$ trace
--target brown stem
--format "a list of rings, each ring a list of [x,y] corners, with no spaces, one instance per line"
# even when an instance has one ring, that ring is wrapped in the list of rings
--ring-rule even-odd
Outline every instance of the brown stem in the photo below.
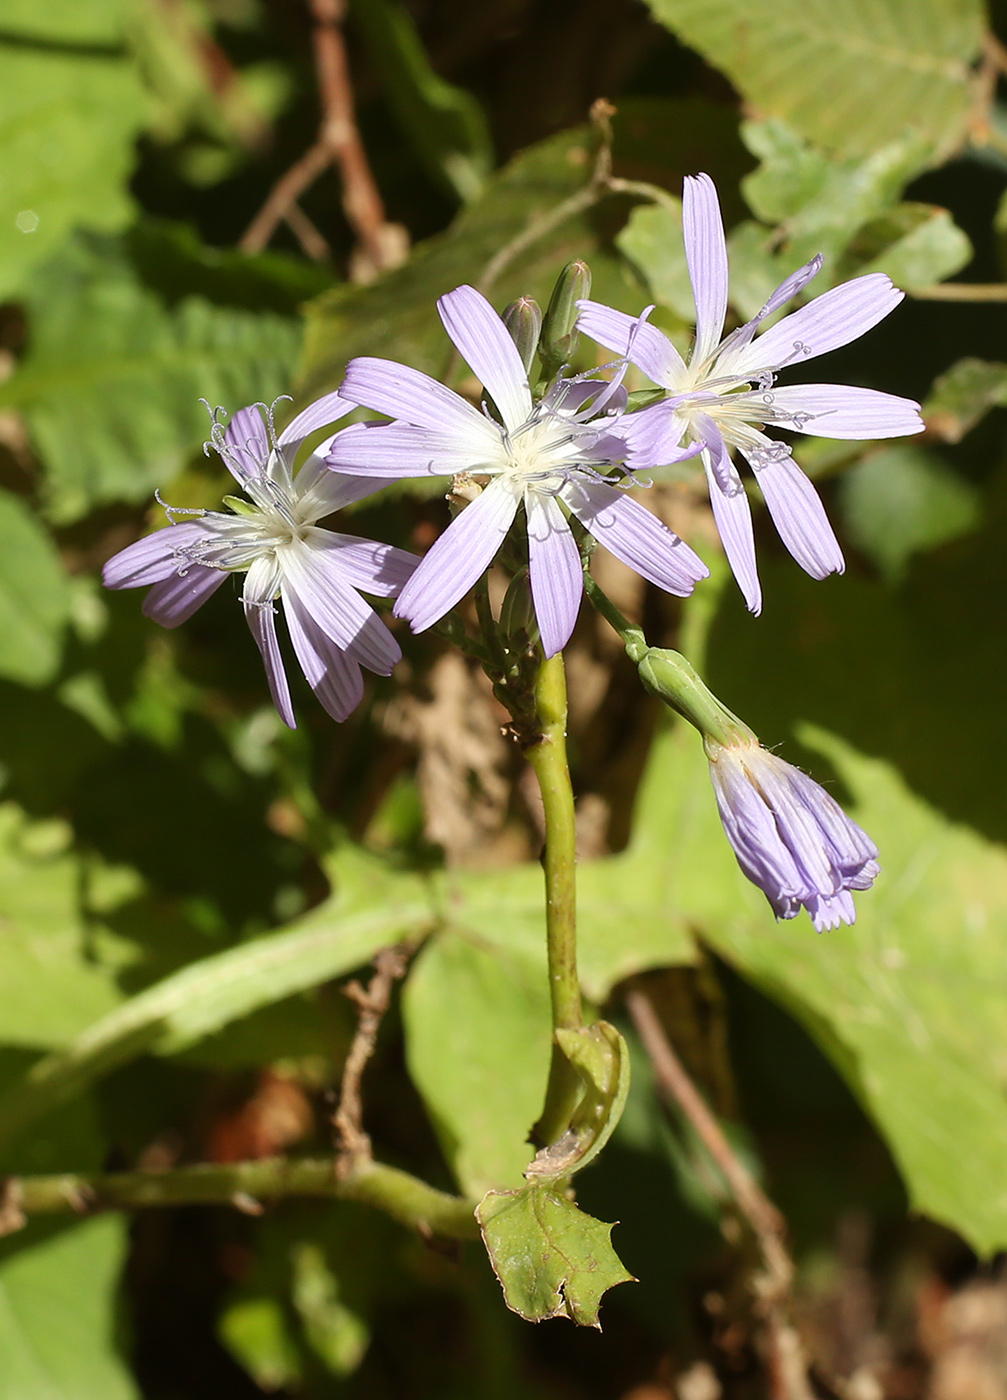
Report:
[[[785,1220],[736,1154],[716,1118],[707,1105],[671,1045],[649,997],[637,986],[626,992],[626,1006],[653,1067],[660,1088],[679,1107],[727,1181],[738,1208],[751,1229],[762,1257],[764,1275],[754,1283],[766,1329],[769,1377],[774,1400],[814,1400],[808,1377],[808,1361],[798,1334],[789,1319],[790,1290],[795,1266],[785,1243]]]
[[[366,988],[354,979],[342,990],[357,1005],[359,1013],[358,1025],[343,1070],[339,1103],[333,1118],[338,1148],[336,1171],[340,1179],[346,1179],[372,1161],[371,1140],[363,1127],[361,1084],[363,1073],[374,1052],[381,1023],[390,1003],[393,984],[404,975],[407,966],[408,948],[402,946],[381,950],[374,959],[375,972]]]
[[[350,268],[354,280],[363,282],[404,261],[407,247],[404,229],[387,221],[381,196],[371,171],[356,122],[352,87],[342,26],[345,13],[345,0],[309,0],[314,23],[313,46],[322,117],[316,142],[276,184],[239,243],[243,251],[251,253],[263,250],[281,219],[291,223],[303,243],[304,216],[289,216],[293,203],[327,166],[334,165],[341,175],[344,212],[358,242]]]
[[[1007,301],[1007,283],[978,284],[948,282],[929,286],[906,289],[909,295],[918,300],[976,302],[1000,302]]]
[[[305,254],[314,261],[323,262],[331,257],[331,249],[327,241],[314,224],[297,203],[293,202],[285,212],[284,217],[288,225],[297,238]]]

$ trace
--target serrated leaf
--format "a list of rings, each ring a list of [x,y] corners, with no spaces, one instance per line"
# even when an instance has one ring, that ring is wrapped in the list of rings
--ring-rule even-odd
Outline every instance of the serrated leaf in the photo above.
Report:
[[[408,876],[397,877],[378,863],[348,849],[335,857],[329,872],[338,890],[344,872],[347,887],[286,930],[261,937],[190,965],[126,1001],[80,1034],[64,1052],[43,1058],[0,1100],[0,1142],[9,1140],[94,1079],[142,1054],[173,1054],[263,1006],[336,977],[366,962],[379,948],[425,931],[431,910],[421,883]]]
[[[0,405],[24,413],[34,445],[44,462],[48,513],[60,524],[79,518],[93,507],[114,500],[141,500],[171,477],[207,434],[207,419],[199,398],[233,409],[256,400],[270,401],[286,390],[300,336],[297,323],[284,317],[217,306],[193,296],[170,308],[141,283],[120,241],[81,235],[35,274],[31,291],[32,337],[30,349],[15,374],[0,387]]]
[[[114,232],[130,222],[134,209],[127,185],[134,161],[134,143],[146,117],[145,98],[135,65],[124,46],[125,0],[55,0],[43,6],[12,0],[5,4],[0,52],[0,144],[4,152],[3,180],[0,184],[0,300],[27,289],[27,274],[54,251],[77,224]]]
[[[140,1394],[115,1344],[116,1289],[127,1246],[127,1222],[122,1216],[106,1215],[70,1226],[33,1242],[16,1236],[6,1244],[13,1251],[0,1261],[0,1400],[50,1400],[70,1395],[76,1400],[135,1400]]]
[[[900,578],[912,554],[949,542],[977,527],[980,516],[980,496],[975,487],[943,463],[935,453],[912,445],[893,447],[869,454],[842,476],[839,486],[847,533],[890,580]]]
[[[923,407],[924,415],[929,429],[946,442],[957,443],[993,408],[1007,405],[1007,364],[968,358],[959,361],[936,380]]]
[[[620,1283],[635,1281],[619,1260],[611,1244],[611,1227],[580,1211],[574,1203],[536,1185],[513,1192],[489,1192],[476,1211],[491,1264],[501,1284],[507,1306],[529,1322],[564,1316],[582,1326],[599,1327],[599,1305],[605,1292]]]
[[[976,96],[970,69],[980,53],[986,16],[981,0],[880,0],[866,8],[854,0],[812,5],[803,0],[783,0],[755,14],[745,0],[647,0],[656,18],[728,76],[746,100],[767,114],[784,119],[806,137],[840,153],[865,154],[911,130],[946,154],[963,141]]]
[[[59,665],[62,635],[69,609],[69,585],[54,544],[25,503],[8,491],[0,489],[0,676],[34,686],[52,679]]]
[[[430,940],[417,958],[403,992],[403,1009],[410,1075],[419,1088],[460,1186],[469,1195],[480,1196],[490,1187],[517,1184],[532,1154],[527,1135],[542,1109],[549,1067],[551,1034],[548,986],[543,944],[536,957],[518,949],[489,945],[460,928],[443,930]]]

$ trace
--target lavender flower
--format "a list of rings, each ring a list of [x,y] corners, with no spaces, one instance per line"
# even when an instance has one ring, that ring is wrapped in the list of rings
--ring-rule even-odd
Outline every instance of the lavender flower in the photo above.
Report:
[[[383,482],[334,474],[324,463],[331,437],[309,456],[294,477],[292,467],[300,446],[311,432],[344,416],[353,406],[332,393],[300,413],[277,438],[270,410],[259,404],[238,410],[225,428],[213,412],[210,447],[216,449],[248,498],[225,497],[233,513],[165,508],[173,524],[134,543],[108,561],[102,576],[111,589],[152,585],[142,611],[168,628],[187,620],[232,573],[245,572],[242,600],[246,619],[262,655],[272,698],[283,721],[293,729],[296,725],[276,632],[274,600],[281,599],[288,630],[302,671],[328,713],[341,721],[355,708],[363,693],[361,666],[387,676],[401,656],[399,645],[357,589],[379,596],[394,596],[409,577],[418,560],[403,550],[317,527],[316,521],[372,492]],[[176,524],[175,514],[197,516],[195,520]]]
[[[817,931],[855,923],[856,913],[851,891],[868,889],[879,872],[877,847],[821,786],[799,770],[760,746],[756,740],[722,745],[706,737],[711,777],[722,822],[744,874],[764,891],[778,919],[791,919],[805,906]]]
[[[728,264],[724,229],[715,187],[707,175],[686,178],[683,199],[683,226],[686,256],[696,304],[696,338],[689,364],[659,330],[596,302],[582,301],[579,328],[618,354],[626,356],[671,396],[663,405],[665,453],[676,452],[682,440],[700,442],[712,507],[727,557],[752,613],[761,611],[761,591],[757,573],[750,505],[729,450],[735,446],[750,463],[782,541],[800,565],[816,579],[845,568],[843,556],[815,489],[796,464],[786,443],[771,440],[759,429],[769,424],[836,439],[887,438],[921,432],[923,425],[916,402],[869,389],[825,384],[802,384],[774,389],[778,370],[849,343],[887,316],[904,297],[884,273],[867,274],[834,288],[756,336],[761,324],[800,292],[822,267],[821,254],[786,279],[752,320],[722,339],[728,296]]]
[[[654,463],[640,458],[636,443],[656,438],[645,413],[621,417],[626,395],[617,382],[559,378],[540,403],[534,403],[522,359],[500,317],[477,290],[464,285],[439,300],[438,309],[447,332],[493,400],[500,422],[419,371],[381,359],[359,358],[349,363],[341,395],[398,420],[389,424],[356,424],[336,435],[327,461],[336,470],[385,478],[470,473],[490,480],[432,547],[400,594],[395,611],[421,632],[442,617],[489,567],[523,504],[527,519],[531,592],[545,655],[550,656],[565,646],[573,629],[583,592],[582,561],[565,512],[573,514],[604,545],[643,576],[674,595],[686,596],[709,571],[695,553],[645,508],[613,485],[605,474],[620,463],[632,468]]]

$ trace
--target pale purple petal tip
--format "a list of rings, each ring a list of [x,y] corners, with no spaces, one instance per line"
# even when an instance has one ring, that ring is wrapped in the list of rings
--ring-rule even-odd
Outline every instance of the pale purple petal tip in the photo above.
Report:
[[[114,589],[144,587],[167,579],[176,572],[183,561],[182,551],[206,533],[195,522],[165,527],[136,541],[109,559],[103,567],[102,575],[104,586]]]
[[[463,509],[427,553],[399,596],[394,610],[396,615],[407,618],[415,632],[421,632],[443,617],[468,590],[488,567],[504,540],[517,512],[518,500],[511,489],[498,480],[493,482],[469,505]]]
[[[278,713],[285,724],[292,729],[296,726],[288,683],[276,634],[274,600],[280,580],[279,570],[274,560],[264,556],[255,560],[247,572],[242,597],[246,620],[262,656],[271,695]]]
[[[306,532],[306,537],[315,550],[325,551],[342,578],[352,587],[375,596],[388,597],[397,595],[420,563],[419,557],[409,552],[387,544],[318,528],[313,528]]]
[[[760,465],[750,456],[756,477],[778,533],[792,556],[813,577],[822,579],[832,572],[841,573],[845,571],[845,560],[821,501],[813,485],[789,455],[781,456]]]
[[[312,433],[336,422],[353,409],[355,405],[342,397],[338,392],[332,392],[318,399],[295,416],[279,435],[278,444],[295,452],[297,447]],[[288,460],[293,461],[293,454]]]
[[[251,405],[237,410],[232,414],[223,434],[225,449],[221,454],[225,463],[239,482],[260,476],[270,455],[270,445],[265,421],[258,405]]]
[[[830,384],[802,384],[771,389],[764,397],[771,407],[774,422],[804,433],[827,438],[859,440],[884,439],[918,433],[925,430],[919,403],[872,389]]]
[[[379,674],[388,675],[401,657],[401,650],[396,640],[370,606],[356,591],[341,568],[336,550],[318,550],[299,540],[277,551],[282,571],[284,596],[294,594],[303,608],[326,635],[342,650],[369,669]]]
[[[388,424],[354,424],[335,435],[326,457],[328,467],[341,472],[387,479],[428,475],[452,475],[465,470],[475,470],[486,461],[488,450],[500,443],[487,442],[480,429],[479,436],[416,426],[408,423],[396,422]]]
[[[722,436],[710,419],[697,415],[697,427],[702,433],[706,447],[703,457],[714,518],[728,561],[750,611],[757,616],[762,610],[762,596],[757,567],[750,503]]]
[[[501,319],[484,296],[471,286],[463,285],[438,300],[437,307],[447,333],[462,356],[491,397],[499,410],[506,428],[514,430],[527,420],[532,410],[532,399],[524,364],[514,342]]]
[[[776,370],[786,365],[798,363],[840,347],[859,337],[890,313],[905,296],[884,273],[872,273],[854,279],[832,289],[785,317],[753,341],[731,360],[731,372],[747,375]]]
[[[671,389],[678,383],[686,368],[684,360],[672,343],[658,328],[619,311],[589,300],[580,300],[577,304],[579,310],[578,329],[620,357],[626,356],[632,341],[632,362],[657,385]]]
[[[337,721],[343,721],[358,706],[363,694],[363,681],[360,665],[335,645],[315,623],[294,592],[287,591],[283,599],[284,611],[292,643],[303,673],[326,711]]]
[[[686,257],[696,305],[696,343],[693,359],[696,364],[706,360],[718,345],[722,335],[728,300],[728,261],[724,226],[715,185],[709,175],[701,174],[696,177],[686,177],[683,192],[683,228]]]
[[[536,492],[529,492],[526,497],[529,547],[529,578],[535,612],[545,657],[550,658],[565,647],[572,633],[580,607],[583,591],[583,570],[580,553],[567,521],[555,498]]]
[[[414,425],[446,433],[460,433],[478,440],[499,440],[499,434],[478,410],[454,392],[422,372],[392,361],[361,356],[349,362],[341,389],[342,396],[352,402]]]

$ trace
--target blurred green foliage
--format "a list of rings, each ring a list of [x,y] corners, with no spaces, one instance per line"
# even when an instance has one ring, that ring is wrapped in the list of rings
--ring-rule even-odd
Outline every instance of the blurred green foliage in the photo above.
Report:
[[[295,681],[300,730],[281,729],[229,584],[177,634],[144,622],[136,595],[104,595],[96,579],[103,560],[164,518],[147,510],[155,488],[177,506],[213,506],[227,485],[201,452],[210,405],[311,398],[337,386],[349,357],[377,353],[460,380],[432,303],[521,240],[487,292],[498,307],[524,293],[542,299],[568,259],[590,261],[596,298],[635,314],[646,305],[684,348],[693,311],[676,208],[682,174],[706,168],[721,184],[732,265],[732,316],[751,317],[785,274],[820,250],[827,264],[806,298],[854,274],[882,270],[914,294],[885,325],[820,366],[822,376],[915,395],[925,403],[926,439],[906,444],[801,443],[850,557],[847,577],[814,584],[758,529],[766,614],[752,620],[731,592],[700,591],[690,617],[649,594],[638,604],[655,643],[707,631],[707,678],[732,709],[836,791],[881,847],[883,874],[852,928],[816,937],[805,919],[778,926],[723,842],[698,740],[679,727],[665,729],[606,639],[585,624],[575,642],[572,744],[582,811],[608,814],[580,871],[584,992],[617,1019],[622,980],[646,972],[663,994],[677,1047],[790,1218],[802,1264],[832,1249],[843,1212],[865,1207],[894,1251],[922,1249],[906,1211],[919,1211],[982,1256],[1007,1248],[1004,941],[1007,936],[1007,779],[999,737],[1006,680],[1003,306],[925,299],[945,278],[998,282],[1007,158],[979,0],[785,1],[758,12],[736,0],[651,0],[652,21],[635,6],[359,1],[348,10],[349,56],[364,142],[390,213],[415,242],[407,261],[366,286],[348,280],[355,240],[329,173],[299,199],[330,251],[312,262],[287,226],[254,255],[236,245],[273,184],[314,141],[320,120],[307,7],[243,0],[7,0],[0,31],[0,886],[0,1134],[5,1172],[145,1167],[329,1147],[328,1104],[353,1029],[352,1009],[333,986],[391,941],[423,938],[364,1085],[367,1123],[379,1155],[449,1190],[518,1189],[548,1064],[549,1026],[535,814],[507,754],[496,760],[506,787],[481,863],[430,843],[422,819],[424,744],[402,719],[438,696],[438,645],[400,633],[407,661],[337,730]],[[662,1117],[638,1042],[625,1027],[636,1074],[625,1119],[577,1191],[640,1282],[604,1303],[605,1342],[521,1329],[475,1246],[450,1259],[360,1206],[287,1202],[261,1219],[192,1209],[125,1222],[113,1215],[9,1234],[0,1257],[0,1396],[7,1400],[292,1397],[612,1396],[710,1348],[697,1299],[735,1286],[740,1259],[718,1230],[726,1193],[695,1140]],[[596,96],[615,99],[614,173],[667,191],[660,203],[621,193],[549,221],[589,178],[597,137],[583,122]],[[367,531],[416,549],[445,519],[426,488],[366,503]],[[560,1243],[571,1202],[524,1196],[505,1201]],[[585,1303],[563,1301],[591,1321],[603,1281],[619,1274],[600,1238]],[[528,1251],[527,1220],[501,1249]],[[716,563],[696,511],[693,543]],[[691,491],[690,469],[657,490]],[[519,1309],[550,1312],[557,1290]]]

